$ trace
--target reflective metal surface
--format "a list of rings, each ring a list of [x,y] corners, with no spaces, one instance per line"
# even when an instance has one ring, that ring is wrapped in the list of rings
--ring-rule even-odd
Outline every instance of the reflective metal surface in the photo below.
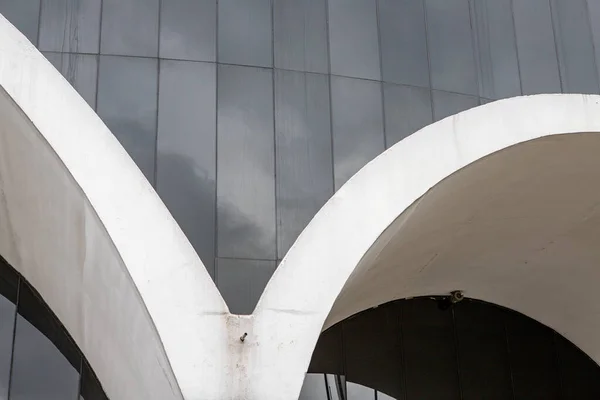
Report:
[[[272,19],[271,0],[219,0],[218,5],[218,61],[222,63],[261,66],[268,67],[273,65],[272,40]]]
[[[81,357],[77,352],[74,344],[68,342],[64,335],[63,328],[47,313],[41,314],[42,306],[40,302],[26,285],[22,284],[20,288],[15,333],[12,375],[11,374],[10,399],[65,399],[77,397],[80,373]],[[40,328],[35,327],[35,322]],[[58,347],[56,343],[63,346]]]
[[[94,55],[70,53],[44,52],[45,56],[54,66],[69,82],[79,93],[94,110],[96,107],[97,80],[98,70],[98,56]]]
[[[331,78],[332,124],[335,189],[339,189],[346,181],[368,162],[384,150],[383,111],[381,101],[381,83],[335,76]]]
[[[396,1],[392,0],[379,0],[379,25],[380,33],[382,72],[382,81],[425,87],[429,86],[429,65],[427,49],[426,23],[424,5],[421,0]]]
[[[155,186],[194,245],[211,274],[216,275],[215,257],[279,261],[328,196],[373,157],[427,124],[461,110],[501,98],[543,92],[572,92],[599,93],[600,39],[600,3],[595,0],[83,0],[0,0],[0,11],[42,49],[53,64],[98,112]],[[167,153],[186,156],[188,163],[172,163]]]
[[[320,208],[333,194],[332,146],[330,129],[331,125],[329,102],[328,78],[324,75],[278,70],[275,74],[275,86],[276,158],[277,241],[278,257],[282,258],[303,229]]]
[[[86,53],[99,53],[100,35],[101,3],[96,0],[42,0],[41,8],[39,34],[39,48],[44,51]]]
[[[328,71],[327,14],[327,0],[274,0],[273,8],[274,38],[274,60],[276,68],[322,73],[326,75]]]
[[[272,70],[259,68],[221,65],[218,69],[217,154],[217,240],[219,257],[274,260],[276,256],[274,151],[273,101]]]
[[[385,83],[383,88],[384,92],[385,127],[386,143],[387,147],[391,147],[399,141],[433,122],[431,91],[425,88],[415,87]]]
[[[432,91],[434,120],[439,120],[476,106],[480,104],[477,97],[445,92],[439,91]]]
[[[554,37],[554,32],[551,15],[549,0],[514,0],[513,5],[516,36],[522,87],[523,94],[549,93],[558,92],[562,90]]]
[[[218,271],[216,279],[217,286],[222,294],[229,299],[229,306],[240,310],[240,313],[247,314],[252,313],[253,309],[276,266],[274,261],[252,260],[217,258]],[[240,280],[245,283],[240,285]]]
[[[215,0],[162,0],[160,18],[160,38],[159,45],[161,58],[201,61],[216,61],[216,44],[217,6]]]
[[[216,160],[215,156],[216,138],[216,69],[215,64],[183,61],[162,60],[160,64],[160,82],[156,171],[156,188],[166,205],[177,220],[198,253],[208,255],[204,263],[214,277],[214,254],[215,238],[214,234],[215,216]]]
[[[478,94],[473,41],[470,25],[469,0],[425,0],[427,20],[427,32],[431,70],[431,84],[433,89],[476,95]]]
[[[154,183],[155,169],[157,105],[157,85],[158,63],[156,59],[149,59],[133,57],[100,56],[98,72],[97,113],[128,152],[149,181]]]
[[[102,0],[101,33],[101,50],[103,54],[136,56],[145,57],[157,57],[158,51],[159,9],[160,0]]]
[[[495,99],[517,96],[521,94],[521,85],[519,77],[519,64],[512,11],[512,0],[481,0],[470,2],[471,14],[475,51],[475,56],[479,86],[479,93],[480,97]]]
[[[379,57],[379,52],[376,2],[369,0],[329,0],[329,33],[330,53],[331,73],[338,75],[360,78],[379,80],[381,76]]]
[[[573,0],[568,2],[557,0],[551,0],[556,41],[556,45],[563,91],[567,93],[598,93],[598,78],[594,55],[594,45],[592,41],[591,31],[586,0]]]
[[[521,94],[564,92],[599,93],[600,41],[600,1],[587,0],[218,0],[0,0],[0,11],[29,38],[99,114],[153,184],[193,244],[235,314],[251,312],[269,276],[314,214],[347,179],[379,153],[430,123],[476,105]],[[460,391],[462,398],[506,398],[506,371],[493,366],[505,363],[497,330],[459,328],[480,314],[457,311],[454,322],[459,344],[450,343],[447,321],[437,321],[435,333],[426,321],[407,330],[405,340],[413,343],[419,354],[406,353],[402,362],[428,373],[407,372],[404,378],[389,384],[388,393],[378,392],[376,398],[411,398],[433,398],[443,391],[451,399]],[[375,392],[345,378],[362,374],[359,364],[347,370],[339,357],[351,336],[342,336],[326,331],[313,358],[334,375],[313,379],[324,387],[302,391],[306,399],[324,392],[332,399],[369,397]],[[511,372],[513,398],[551,398],[556,383],[548,380],[557,374],[532,353],[547,357],[550,344],[532,339],[533,344],[520,346],[523,371],[516,367]],[[564,397],[582,399],[595,376],[581,356],[558,339],[554,345],[562,359],[575,367],[559,369]],[[11,351],[16,293],[9,296],[0,303],[0,399],[8,393],[10,363],[1,355]],[[376,355],[388,352],[392,337],[371,354],[348,353],[378,372],[368,378],[375,383],[398,363],[375,361]],[[88,367],[83,363],[81,390],[86,399],[101,398]],[[16,358],[14,397],[25,390],[54,391],[45,385],[25,387],[18,382],[29,373]],[[481,350],[496,363],[484,366],[474,365]],[[67,370],[61,376],[68,392],[74,375]],[[447,347],[459,345],[461,356],[456,362]],[[24,357],[21,339],[15,341],[15,356]],[[15,328],[26,333],[27,321],[20,317]],[[424,345],[422,339],[436,339],[436,345]],[[453,374],[454,368],[460,369],[460,386]],[[533,367],[539,374],[533,378],[527,375]],[[426,319],[428,310],[417,313]]]
[[[22,1],[4,0],[0,0],[0,13],[17,27],[34,45],[38,45],[38,37],[40,18],[40,12],[41,0],[26,0]]]

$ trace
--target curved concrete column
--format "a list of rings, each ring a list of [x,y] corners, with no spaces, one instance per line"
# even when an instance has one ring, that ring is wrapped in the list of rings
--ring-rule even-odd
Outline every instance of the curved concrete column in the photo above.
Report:
[[[262,369],[251,385],[254,398],[296,399],[320,331],[364,309],[395,299],[423,295],[444,295],[455,289],[464,290],[466,295],[514,309],[558,331],[599,362],[600,356],[600,304],[595,294],[600,277],[600,247],[596,241],[600,234],[600,97],[581,95],[540,95],[502,100],[461,113],[431,125],[410,136],[373,160],[351,179],[328,202],[305,229],[277,269],[254,312],[253,336],[260,342]],[[268,397],[269,390],[280,393],[279,397]]]
[[[89,361],[111,399],[225,399],[226,379],[223,372],[228,362],[227,329],[228,310],[197,255],[152,188],[115,138],[87,104],[25,37],[0,15],[0,254],[36,288],[70,333]]]

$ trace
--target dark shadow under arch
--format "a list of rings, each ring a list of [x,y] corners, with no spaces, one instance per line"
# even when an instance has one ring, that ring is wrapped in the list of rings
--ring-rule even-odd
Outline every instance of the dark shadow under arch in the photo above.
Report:
[[[515,311],[477,300],[466,299],[448,308],[446,297],[423,297],[406,300],[396,300],[354,315],[338,323],[322,333],[314,352],[300,400],[385,399],[407,400],[418,399],[445,400],[456,399],[600,399],[600,367],[582,351],[558,333],[534,320]]]

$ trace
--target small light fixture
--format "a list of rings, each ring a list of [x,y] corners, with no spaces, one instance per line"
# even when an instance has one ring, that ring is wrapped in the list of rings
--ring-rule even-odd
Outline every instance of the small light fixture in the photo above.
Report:
[[[450,293],[450,299],[452,304],[455,304],[463,300],[464,299],[464,295],[463,291],[459,290],[455,290]]]

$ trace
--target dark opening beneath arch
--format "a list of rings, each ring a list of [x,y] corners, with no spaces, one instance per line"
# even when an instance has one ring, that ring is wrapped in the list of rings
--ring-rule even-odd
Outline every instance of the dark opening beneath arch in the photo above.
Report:
[[[393,301],[357,314],[333,326],[322,334],[315,349],[300,398],[304,400],[321,400],[426,399],[430,400],[511,399],[600,399],[600,367],[577,347],[553,330],[517,312],[484,302],[467,299],[448,307],[448,298],[434,297]]]

